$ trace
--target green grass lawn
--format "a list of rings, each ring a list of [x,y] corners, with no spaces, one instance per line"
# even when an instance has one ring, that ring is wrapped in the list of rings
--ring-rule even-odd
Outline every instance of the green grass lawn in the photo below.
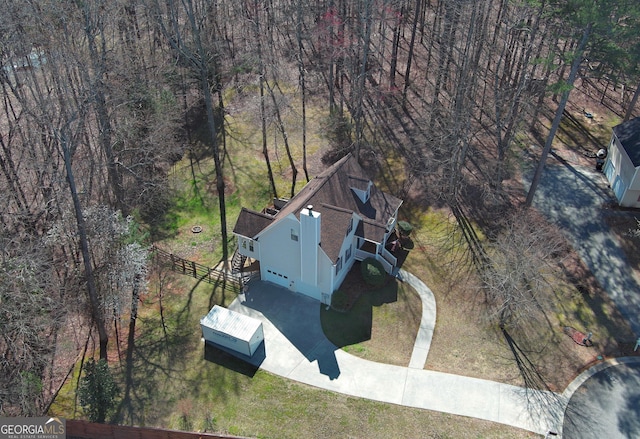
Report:
[[[229,355],[203,345],[198,321],[209,309],[212,303],[227,304],[235,297],[221,290],[174,273],[165,273],[162,295],[162,316],[160,312],[160,292],[156,288],[145,297],[137,323],[132,361],[127,363],[125,345],[121,358],[111,360],[111,367],[117,378],[120,389],[118,409],[110,421],[122,424],[193,430],[205,430],[259,438],[342,437],[368,438],[409,437],[471,438],[516,438],[533,437],[526,432],[497,424],[456,416],[380,403],[347,396],[303,385],[253,368]],[[82,412],[72,410],[75,380],[69,380],[49,413],[70,418],[82,417]],[[372,295],[368,301],[381,309],[374,313],[373,322],[379,319],[392,321],[397,318],[379,312],[386,306],[375,300],[380,294],[387,299],[389,292]],[[398,288],[399,304],[404,293]]]
[[[415,437],[460,438],[516,438],[533,437],[529,433],[503,425],[467,418],[375,402],[317,389],[254,369],[226,354],[204,347],[198,320],[215,304],[228,305],[236,295],[231,291],[157,268],[151,273],[149,293],[143,298],[132,344],[127,347],[126,334],[127,322],[122,322],[120,356],[111,341],[110,365],[119,383],[120,393],[111,421],[119,424],[220,432],[259,438],[343,437],[364,438]],[[408,287],[393,281],[381,289],[363,294],[350,315],[323,313],[323,321],[329,336],[337,345],[354,354],[368,359],[402,365],[408,364],[421,314],[421,304],[417,294]],[[192,161],[187,157],[175,165],[170,178],[176,197],[165,222],[160,247],[205,264],[215,264],[221,257],[220,224],[211,159],[205,154]],[[445,331],[446,337],[437,339],[439,328],[452,329],[445,322],[448,317],[464,318],[470,332],[478,330],[468,315],[460,314],[454,296],[462,286],[452,288],[450,268],[462,246],[445,240],[453,226],[446,215],[415,209],[410,220],[417,230],[407,267],[438,292],[437,300],[452,299],[438,304],[439,319],[434,342],[450,349],[437,349],[428,356],[445,369],[452,358],[450,351],[467,342],[466,334]],[[271,198],[256,130],[255,111],[249,106],[240,111],[229,107],[229,133],[225,163],[227,194],[227,222],[230,232],[241,206],[260,210]],[[79,366],[63,388],[49,413],[69,418],[84,417],[74,402]],[[279,195],[287,195],[290,188],[286,157],[280,145],[279,153],[272,156]],[[310,109],[308,138],[310,153],[320,149],[323,111]],[[390,187],[401,185],[403,177],[399,161],[397,173],[381,177]],[[494,355],[489,344],[474,352],[480,364],[488,364],[481,357]],[[299,146],[300,130],[295,123],[290,123],[289,139]],[[439,245],[447,245],[446,258],[433,250]],[[434,230],[442,242],[436,242],[426,233]],[[202,233],[192,234],[194,224],[203,227]],[[299,174],[298,191],[304,182]],[[456,367],[463,368],[465,363],[458,361]],[[299,148],[293,155],[300,157]],[[294,117],[293,111],[285,117]]]
[[[419,326],[422,312],[422,303],[416,292],[411,287],[391,278],[383,287],[363,292],[348,312],[341,312],[321,306],[320,316],[322,327],[328,339],[335,345],[356,356],[374,361],[403,366],[408,366]],[[355,278],[361,277],[357,264],[349,275]],[[351,288],[358,284],[351,281]],[[364,281],[360,284],[364,289]]]
[[[157,270],[151,276],[149,293],[144,297],[137,322],[131,360],[127,362],[126,321],[122,323],[121,356],[112,348],[110,364],[119,384],[120,395],[111,421],[121,424],[192,430],[206,430],[260,438],[339,437],[373,438],[378,437],[508,438],[532,437],[526,432],[498,424],[433,412],[368,401],[310,387],[251,368],[230,356],[205,347],[201,340],[199,320],[214,304],[227,305],[236,297],[233,292],[174,273]],[[329,335],[349,352],[372,360],[404,365],[408,363],[419,323],[421,306],[419,297],[409,288],[392,280],[381,289],[363,294],[354,310],[360,317],[356,344]],[[49,413],[69,418],[84,417],[74,403],[76,379],[69,379]],[[196,249],[207,257],[206,236],[204,231],[197,237],[176,235],[169,244],[175,243]],[[215,223],[216,212],[214,207],[208,210],[191,209],[199,224]],[[334,316],[333,325],[342,317],[343,336],[355,327],[344,315]],[[197,246],[190,245],[192,239],[201,239]],[[180,227],[190,227],[192,223],[184,221]],[[429,270],[428,266],[421,266],[420,271]],[[413,250],[423,254],[419,246]]]

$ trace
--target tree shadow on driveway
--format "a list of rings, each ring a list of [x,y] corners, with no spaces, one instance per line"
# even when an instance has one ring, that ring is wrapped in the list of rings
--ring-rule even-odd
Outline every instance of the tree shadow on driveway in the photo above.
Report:
[[[258,311],[277,328],[280,333],[310,362],[317,361],[320,372],[332,379],[338,378],[340,371],[335,354],[337,347],[330,342],[325,336],[320,323],[320,303],[313,299],[267,282],[254,280],[244,295],[243,306]],[[280,353],[270,351],[268,340],[266,340],[266,356],[272,356],[283,355]],[[265,331],[265,340],[269,332]]]

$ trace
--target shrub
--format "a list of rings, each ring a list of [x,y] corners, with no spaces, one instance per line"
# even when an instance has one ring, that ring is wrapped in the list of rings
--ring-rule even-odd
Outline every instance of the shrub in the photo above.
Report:
[[[118,393],[118,389],[112,376],[106,361],[101,358],[97,363],[91,358],[84,366],[84,375],[81,380],[78,392],[81,404],[90,422],[104,423],[115,404],[115,399]]]
[[[331,300],[331,307],[337,311],[344,311],[348,310],[350,306],[348,294],[343,290],[336,290],[333,294]]]
[[[405,221],[398,221],[397,225],[399,232],[400,235],[404,237],[408,237],[412,231],[413,230],[413,226],[409,223]]]
[[[387,276],[383,266],[380,262],[373,258],[367,258],[361,262],[361,273],[365,282],[370,285],[375,286],[382,286],[385,282]]]

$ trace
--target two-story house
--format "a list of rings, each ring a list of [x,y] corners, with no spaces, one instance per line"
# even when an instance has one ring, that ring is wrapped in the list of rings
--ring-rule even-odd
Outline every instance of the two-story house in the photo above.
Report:
[[[353,156],[349,154],[324,171],[312,180],[292,199],[276,204],[277,208],[258,212],[242,208],[233,231],[237,238],[238,252],[242,255],[260,262],[260,278],[309,296],[330,305],[332,294],[341,284],[354,262],[373,257],[382,263],[387,273],[394,274],[397,262],[388,242],[394,234],[398,210],[403,201],[381,191],[375,186]]]

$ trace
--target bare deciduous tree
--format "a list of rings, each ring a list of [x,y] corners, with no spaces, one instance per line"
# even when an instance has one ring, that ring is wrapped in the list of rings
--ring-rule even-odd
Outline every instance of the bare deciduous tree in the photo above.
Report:
[[[545,321],[546,304],[540,303],[539,297],[547,295],[542,293],[554,287],[550,281],[555,266],[565,250],[565,245],[559,233],[541,221],[534,221],[532,216],[517,211],[506,220],[501,232],[487,248],[487,260],[481,274],[483,282],[482,290],[488,306],[490,320],[496,323],[502,328],[517,327],[527,321]]]
[[[37,240],[19,239],[1,234],[0,239],[0,413],[4,416],[41,416],[47,403],[43,391],[48,385],[46,381],[47,367],[51,364],[55,348],[52,341],[64,321],[65,311],[65,303],[53,268],[52,257],[46,246]]]

